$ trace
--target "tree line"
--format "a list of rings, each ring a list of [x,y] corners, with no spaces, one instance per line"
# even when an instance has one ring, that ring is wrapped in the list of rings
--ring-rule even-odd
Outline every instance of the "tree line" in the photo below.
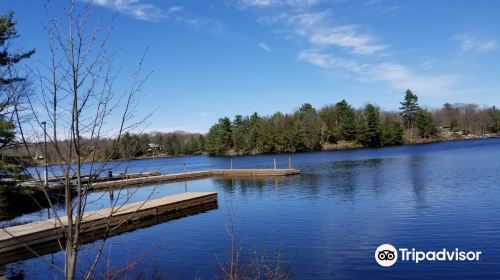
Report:
[[[410,90],[406,90],[403,100],[400,104],[399,111],[385,111],[370,103],[361,108],[355,108],[345,100],[317,109],[307,102],[292,113],[286,114],[279,112],[269,116],[261,116],[256,113],[249,116],[236,115],[233,120],[226,117],[220,118],[217,123],[212,126],[206,136],[205,151],[211,155],[223,155],[273,153],[314,151],[348,147],[376,147],[414,143],[453,137],[478,136],[490,133],[495,134],[500,133],[500,111],[495,107],[483,107],[473,104],[444,104],[442,108],[431,110],[419,105],[417,95]]]
[[[447,103],[438,109],[428,109],[419,105],[417,96],[411,90],[407,90],[398,111],[385,111],[370,102],[361,108],[355,108],[345,100],[317,109],[307,102],[292,113],[286,114],[279,112],[269,116],[262,116],[257,113],[248,116],[236,115],[232,120],[227,117],[220,118],[216,124],[212,125],[207,134],[182,132],[125,133],[118,139],[104,138],[92,142],[82,137],[82,145],[88,146],[87,151],[97,154],[97,159],[108,159],[117,160],[134,158],[208,154],[213,156],[232,155],[244,155],[270,153],[287,153],[363,147],[379,147],[433,141],[448,138],[472,137],[500,133],[500,110],[495,107],[481,107],[475,104]],[[33,143],[37,162],[43,163],[43,143]],[[56,150],[50,145],[47,151],[48,162],[55,162]],[[63,144],[60,149],[67,146]]]

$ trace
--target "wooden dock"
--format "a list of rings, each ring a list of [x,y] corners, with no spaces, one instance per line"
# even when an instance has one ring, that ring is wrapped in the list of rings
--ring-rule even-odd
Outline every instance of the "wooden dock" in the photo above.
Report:
[[[194,209],[199,212],[217,208],[217,193],[209,192],[189,192],[180,194],[118,206],[114,209],[108,208],[85,213],[81,224],[82,234],[82,243],[90,242],[99,238],[99,236],[113,229],[109,234],[114,235],[141,227],[160,222],[160,220],[170,219],[185,215],[190,215],[189,209]],[[0,229],[0,263],[6,263],[17,259],[35,256],[33,250],[40,254],[59,249],[57,245],[59,239],[64,239],[64,229],[54,218],[42,221]],[[61,218],[63,225],[68,224],[65,216]]]
[[[134,178],[128,179],[92,183],[92,189],[99,189],[114,188],[132,186],[147,184],[162,183],[172,181],[188,180],[212,177],[263,177],[286,176],[300,174],[300,170],[296,169],[216,169],[214,170],[198,171],[159,175]]]

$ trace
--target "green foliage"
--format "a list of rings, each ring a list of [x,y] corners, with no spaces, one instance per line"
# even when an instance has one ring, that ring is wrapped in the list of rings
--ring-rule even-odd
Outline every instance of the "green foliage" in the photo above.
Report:
[[[356,118],[354,109],[344,100],[336,104],[336,119],[339,124],[338,128],[335,132],[335,139],[350,141],[356,139],[356,124],[355,122]]]
[[[379,113],[379,109],[371,104],[367,104],[364,110],[362,129],[360,129],[358,138],[360,143],[364,146],[373,147],[377,147],[381,145],[381,126]]]
[[[381,132],[381,145],[384,146],[399,145],[403,144],[403,133],[404,129],[399,119],[392,117],[386,117],[382,119]]]
[[[302,133],[304,142],[305,150],[310,151],[318,150],[321,146],[320,142],[321,138],[321,128],[320,121],[317,115],[315,108],[309,103],[305,103],[295,114],[296,121],[298,125],[297,128],[301,131],[297,131],[297,133]]]
[[[407,89],[405,93],[404,101],[400,102],[401,106],[399,109],[401,110],[401,115],[405,123],[406,127],[406,128],[413,129],[413,124],[415,120],[418,110],[419,110],[418,99],[417,95],[413,94],[412,90]]]
[[[218,123],[211,127],[207,135],[207,139],[206,148],[207,152],[211,155],[223,155],[227,153],[232,147],[232,139],[231,122],[229,118],[225,117],[219,119]]]
[[[320,111],[319,116],[322,124],[321,131],[321,141],[328,143],[336,143],[340,140],[338,137],[338,130],[337,111],[335,106],[324,106]]]
[[[0,76],[0,86],[8,85],[17,82],[24,80],[24,78],[15,76],[8,76],[9,71],[5,70],[9,68],[20,62],[22,60],[28,58],[34,54],[34,50],[29,51],[24,53],[16,54],[10,53],[7,49],[9,41],[17,37],[18,35],[15,27],[16,23],[13,18],[14,14],[15,13],[11,12],[5,15],[0,16],[0,48],[3,48],[0,52],[0,64],[2,76]]]
[[[421,109],[417,111],[416,118],[416,124],[418,131],[419,136],[423,138],[428,138],[432,135],[435,135],[437,132],[436,126],[431,113],[423,109]]]
[[[13,18],[14,14],[11,12],[0,17],[0,150],[8,147],[14,144],[15,134],[15,127],[12,121],[12,117],[8,116],[8,115],[13,113],[13,105],[19,102],[18,93],[15,89],[14,85],[26,79],[18,76],[14,73],[17,73],[15,66],[22,60],[28,58],[33,55],[34,50],[23,53],[13,53],[9,52],[8,48],[11,44],[12,39],[15,39],[18,35],[15,27],[16,23]],[[0,166],[9,166],[9,168],[20,169],[19,164],[17,167],[11,163],[0,162]]]
[[[488,110],[489,124],[489,128],[491,132],[496,133],[500,133],[500,110],[499,110],[494,106],[493,106]]]
[[[220,119],[219,122],[211,127],[207,136],[206,152],[211,155],[242,154],[265,153],[275,153],[319,150],[321,147],[321,121],[314,107],[310,104],[305,103],[293,114],[283,114],[278,112],[269,117],[261,117],[255,113],[251,116],[244,117],[240,115],[235,116],[234,120],[229,125],[229,118]]]
[[[11,219],[16,216],[20,215],[24,213],[29,213],[40,209],[40,207],[49,207],[49,203],[43,191],[37,188],[20,186],[13,182],[0,182],[0,221],[3,220]],[[54,204],[60,196],[56,191],[49,189],[49,197]]]
[[[233,121],[231,131],[232,135],[232,140],[234,144],[234,148],[235,152],[240,153],[248,153],[247,146],[247,138],[248,132],[250,125],[250,121],[248,117],[244,119],[241,115],[237,115]]]
[[[15,127],[12,121],[6,120],[5,116],[2,114],[0,114],[0,148],[8,146],[12,142],[15,137]]]

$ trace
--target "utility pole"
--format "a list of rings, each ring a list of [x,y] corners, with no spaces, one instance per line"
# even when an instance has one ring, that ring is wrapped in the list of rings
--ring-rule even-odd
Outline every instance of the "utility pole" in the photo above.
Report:
[[[46,121],[43,121],[41,124],[43,125],[44,135],[44,153],[45,165],[44,184],[45,187],[48,187],[48,164],[47,145],[47,141],[46,136],[47,138],[46,125]]]

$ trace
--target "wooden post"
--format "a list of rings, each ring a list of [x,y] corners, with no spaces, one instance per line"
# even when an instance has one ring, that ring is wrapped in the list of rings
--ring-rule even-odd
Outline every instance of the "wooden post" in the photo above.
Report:
[[[276,159],[274,156],[273,160],[274,164],[274,168],[276,171],[277,168],[276,163]]]
[[[184,183],[185,187],[185,192],[188,192],[187,183],[187,178],[185,178],[185,185]],[[184,173],[186,173],[186,165],[184,162],[183,167]]]
[[[291,165],[291,156],[289,156],[288,161],[288,168],[291,169],[292,168]]]

